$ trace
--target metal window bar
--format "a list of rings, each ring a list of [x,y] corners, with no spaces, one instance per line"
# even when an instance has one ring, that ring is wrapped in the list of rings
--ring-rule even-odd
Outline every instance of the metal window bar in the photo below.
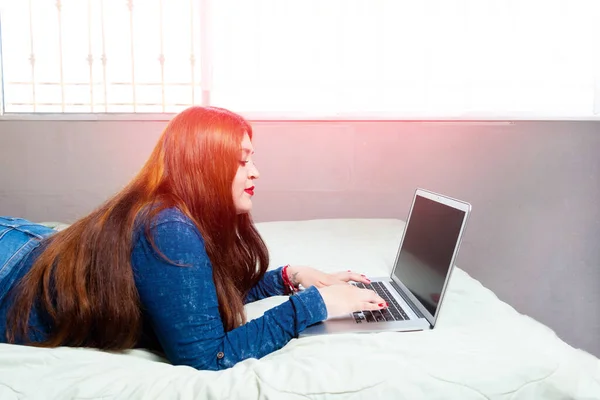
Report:
[[[104,0],[100,0],[101,16],[101,32],[102,54],[101,59],[103,71],[103,83],[104,105],[104,112],[108,112],[108,95],[107,72],[106,66],[107,64],[106,47],[105,30],[104,7]]]
[[[207,106],[211,104],[210,99],[210,93],[211,89],[210,85],[211,79],[211,63],[210,65],[211,56],[210,41],[207,33],[210,31],[210,0],[200,0],[200,25],[201,55],[200,59],[201,63],[201,79],[202,101],[202,105]]]
[[[133,111],[135,112],[137,111],[136,98],[136,92],[135,69],[135,64],[134,41],[134,34],[133,11],[133,0],[127,0],[127,4],[129,11],[130,44],[131,60],[131,79],[133,107]]]
[[[58,16],[58,32],[59,54],[59,63],[60,79],[61,101],[61,110],[64,114],[65,110],[65,88],[64,81],[63,58],[63,43],[62,32],[63,28],[62,21],[62,7],[61,0],[57,0],[56,5]]]
[[[195,89],[196,85],[195,80],[195,64],[196,60],[195,55],[195,49],[194,45],[195,43],[194,20],[195,11],[194,8],[194,0],[190,0],[190,60],[191,76],[190,74],[191,82],[191,100],[192,104],[195,104]]]
[[[164,31],[163,26],[163,0],[159,0],[159,24],[160,46],[160,53],[158,59],[161,69],[161,90],[162,108],[162,112],[165,112],[166,108],[165,101],[166,103],[165,92],[165,60],[163,44]]]
[[[93,63],[94,59],[93,55],[92,38],[92,0],[88,0],[87,6],[88,26],[88,55],[87,59],[89,67],[90,104],[90,111],[94,113],[94,91],[93,68]]]
[[[32,4],[31,0],[29,0],[29,5],[28,9],[29,13],[29,22],[30,44],[30,55],[29,60],[31,67],[31,87],[32,93],[33,111],[36,112],[36,95],[35,64],[34,38],[33,29],[33,19]],[[3,104],[4,107],[4,101]]]
[[[183,34],[189,35],[190,45],[188,78],[167,82],[165,69],[169,66],[164,51],[169,44],[165,42],[165,31],[168,27],[164,17],[164,10],[171,5],[163,0],[157,0],[160,20],[159,52],[160,76],[150,81],[140,81],[134,72],[136,64],[134,6],[133,0],[122,1],[126,6],[123,11],[128,13],[128,26],[122,26],[123,31],[129,29],[130,37],[129,50],[131,59],[124,63],[123,60],[109,60],[110,51],[107,34],[109,26],[105,26],[106,0],[88,0],[81,10],[81,19],[87,21],[87,26],[82,29],[81,35],[87,35],[87,43],[82,46],[80,60],[84,60],[87,78],[74,80],[70,78],[68,70],[64,69],[65,63],[70,61],[63,51],[65,42],[72,33],[66,36],[69,22],[65,9],[70,4],[60,0],[55,0],[58,28],[55,34],[58,40],[57,47],[58,76],[56,80],[38,76],[43,61],[36,56],[36,42],[40,35],[53,35],[52,31],[36,32],[36,5],[41,4],[33,0],[28,0],[21,16],[25,22],[22,26],[30,35],[11,35],[11,40],[16,37],[25,37],[24,42],[29,44],[29,53],[27,63],[30,69],[30,80],[12,79],[5,72],[3,67],[9,60],[2,51],[0,39],[0,77],[2,86],[0,95],[0,114],[13,113],[16,108],[19,112],[49,112],[47,107],[58,108],[64,113],[72,112],[74,107],[85,108],[92,112],[110,112],[113,106],[131,106],[134,113],[141,107],[156,107],[157,111],[167,112],[170,107],[185,107],[196,103],[196,90],[200,88],[202,95],[202,105],[208,105],[210,98],[209,85],[210,75],[208,30],[208,10],[209,0],[189,0],[189,7],[183,6],[180,10],[183,17],[185,7],[190,11],[190,31]],[[120,62],[123,68],[131,67],[130,82],[113,81],[109,74],[109,63]],[[152,87],[160,85],[160,101],[152,102],[139,98],[138,87]],[[111,98],[111,89],[120,87],[131,87],[132,102],[117,98]],[[9,96],[13,93],[24,93],[28,91],[30,99],[6,98],[6,85],[10,86]],[[185,90],[174,97],[167,97],[167,88],[185,87],[190,89],[191,93]],[[41,92],[44,87],[59,90],[54,98],[41,98]],[[78,87],[89,89],[75,96],[67,96],[70,91]],[[201,68],[199,82],[197,76],[197,67]],[[94,21],[99,22],[97,28],[93,26]],[[110,29],[119,29],[111,24]],[[199,55],[196,47],[200,43]],[[19,111],[26,108],[30,111]]]

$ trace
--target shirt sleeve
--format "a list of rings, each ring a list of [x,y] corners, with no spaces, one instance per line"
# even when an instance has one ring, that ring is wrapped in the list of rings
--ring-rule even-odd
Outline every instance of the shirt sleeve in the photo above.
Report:
[[[246,297],[243,303],[248,303],[263,299],[272,296],[286,295],[282,274],[283,266],[276,269],[267,271],[255,286],[251,288]]]
[[[132,255],[132,264],[143,310],[169,361],[175,365],[187,365],[198,369],[219,370],[231,367],[240,361],[250,358],[260,358],[281,348],[308,326],[327,318],[326,307],[320,294],[315,287],[309,288],[280,305],[266,311],[264,315],[226,333],[219,313],[216,289],[213,279],[212,267],[199,232],[193,224],[177,221],[168,221],[159,224],[153,228],[153,238],[159,251],[172,261],[187,266],[177,266],[168,262],[155,252],[143,234],[136,240]]]

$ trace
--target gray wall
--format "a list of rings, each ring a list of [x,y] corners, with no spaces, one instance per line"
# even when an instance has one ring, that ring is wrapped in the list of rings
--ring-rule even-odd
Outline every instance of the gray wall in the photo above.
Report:
[[[257,185],[254,216],[257,221],[342,217],[390,217],[404,219],[415,187],[420,186],[472,202],[473,211],[457,264],[518,310],[553,328],[559,336],[570,344],[600,356],[600,179],[600,122],[517,122],[513,124],[471,123],[343,122],[254,122],[256,160],[262,175]],[[134,175],[148,155],[166,122],[136,121],[0,121],[0,214],[16,215],[35,220],[72,222],[118,190]]]

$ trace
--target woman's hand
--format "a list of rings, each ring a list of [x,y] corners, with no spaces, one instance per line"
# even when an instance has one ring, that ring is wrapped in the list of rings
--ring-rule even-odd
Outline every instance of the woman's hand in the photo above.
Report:
[[[329,274],[307,266],[289,266],[287,272],[289,281],[296,287],[300,284],[305,288],[309,288],[311,286],[315,286],[318,288],[339,284],[347,283],[351,281],[357,282],[361,282],[369,285],[371,281],[361,274],[351,272],[350,270],[344,272],[340,272]]]
[[[345,284],[339,284],[323,287],[318,289],[324,301],[327,310],[328,318],[341,316],[363,310],[379,310],[387,307],[387,302],[373,291],[366,289],[361,289],[353,285]]]

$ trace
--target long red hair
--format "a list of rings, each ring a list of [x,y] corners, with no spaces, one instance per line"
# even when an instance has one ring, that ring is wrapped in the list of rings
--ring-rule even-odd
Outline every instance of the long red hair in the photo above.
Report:
[[[177,115],[169,122],[148,160],[139,173],[125,188],[90,214],[48,238],[42,253],[13,292],[13,304],[8,315],[7,339],[10,344],[20,341],[43,347],[70,346],[94,347],[107,350],[119,350],[133,347],[138,340],[141,328],[140,303],[133,276],[131,257],[134,223],[143,222],[148,240],[152,239],[149,229],[153,217],[167,207],[177,207],[192,220],[203,236],[207,253],[211,261],[221,315],[226,332],[246,322],[242,299],[266,272],[269,262],[267,249],[248,214],[237,214],[232,197],[232,183],[239,164],[244,133],[252,137],[252,127],[240,116],[224,109],[213,107],[190,107]],[[36,305],[50,317],[51,331],[46,341],[33,343],[28,342],[30,310]]]

